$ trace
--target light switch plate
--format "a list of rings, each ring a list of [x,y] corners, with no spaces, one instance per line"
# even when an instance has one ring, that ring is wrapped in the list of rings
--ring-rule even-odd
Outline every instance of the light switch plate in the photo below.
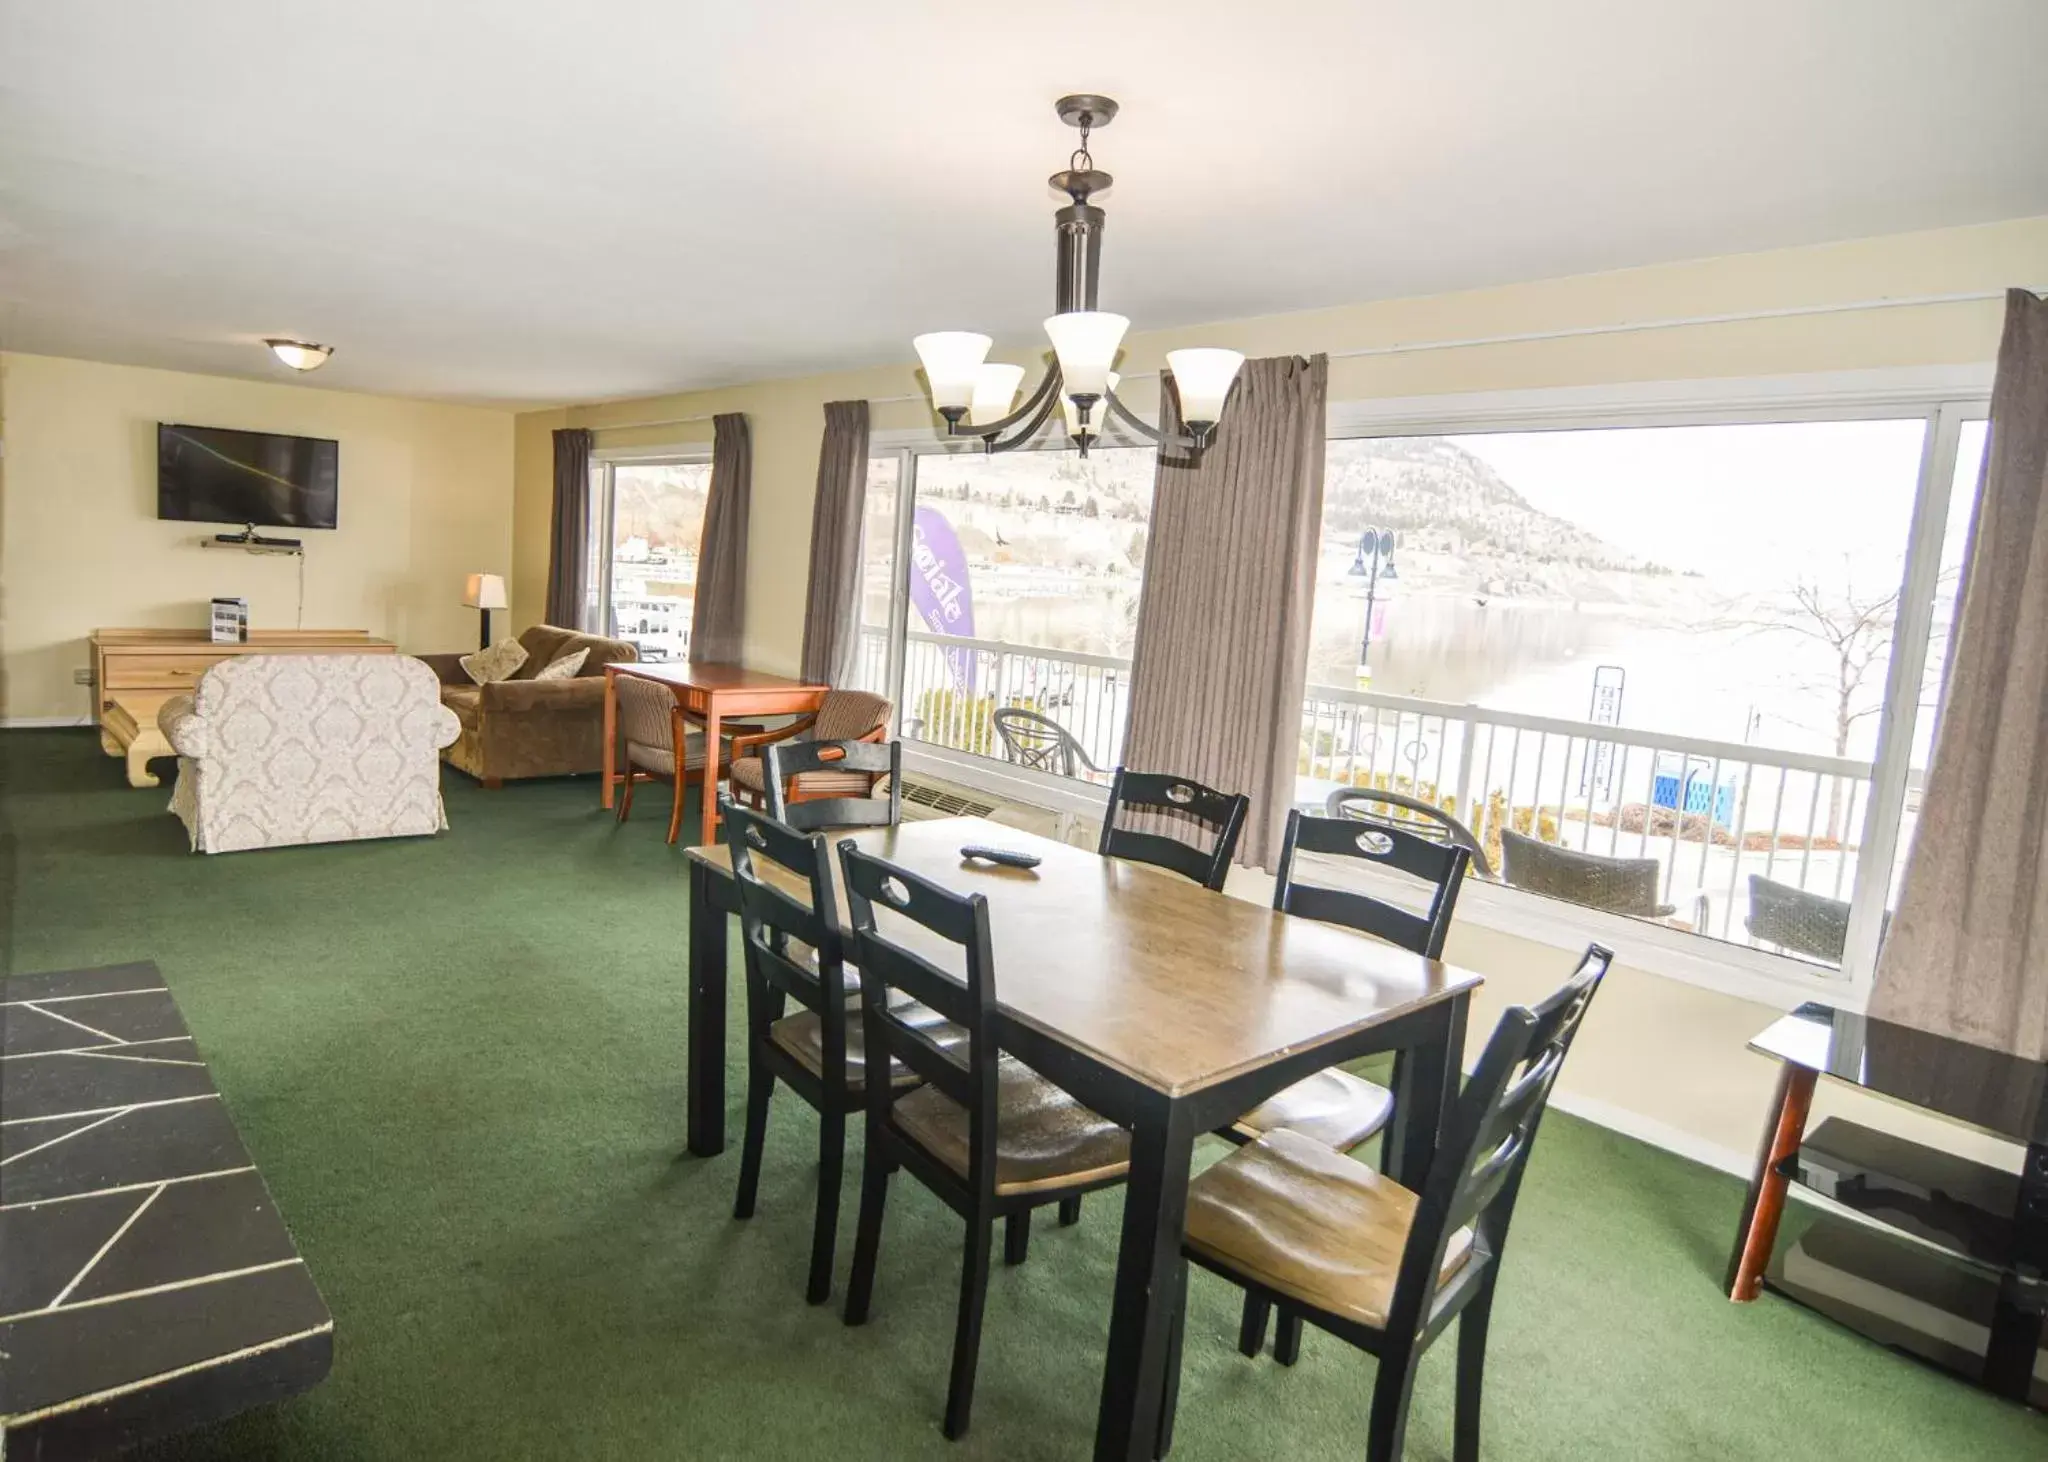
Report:
[[[81,667],[74,670],[74,685],[89,686],[93,684],[93,670],[89,667]]]

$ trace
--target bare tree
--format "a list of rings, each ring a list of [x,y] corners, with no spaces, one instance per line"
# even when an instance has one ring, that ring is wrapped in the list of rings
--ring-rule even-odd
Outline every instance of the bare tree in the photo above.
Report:
[[[1837,590],[1802,575],[1786,599],[1769,607],[1761,617],[1737,621],[1758,632],[1796,635],[1819,645],[1830,667],[1808,682],[1807,688],[1830,699],[1832,711],[1830,727],[1834,755],[1846,758],[1856,725],[1882,711],[1883,669],[1889,658],[1901,593],[1897,586],[1882,594],[1858,591],[1845,559],[1842,586]],[[1831,841],[1842,837],[1842,778],[1829,777],[1827,835]]]

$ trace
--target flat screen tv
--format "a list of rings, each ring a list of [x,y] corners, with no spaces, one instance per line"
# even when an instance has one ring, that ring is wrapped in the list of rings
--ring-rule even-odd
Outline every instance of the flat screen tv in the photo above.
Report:
[[[332,529],[337,525],[338,441],[179,424],[159,424],[158,515],[162,519],[283,527]]]

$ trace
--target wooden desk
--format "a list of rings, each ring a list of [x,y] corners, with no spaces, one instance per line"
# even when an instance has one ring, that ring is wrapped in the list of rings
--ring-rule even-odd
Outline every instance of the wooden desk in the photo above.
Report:
[[[231,657],[253,654],[395,654],[396,645],[358,630],[252,630],[247,641],[214,643],[208,631],[177,629],[96,629],[90,637],[95,694],[95,716],[105,753],[126,760],[129,784],[139,788],[156,787],[160,780],[146,770],[150,759],[174,754],[155,724],[158,710],[173,697],[191,692],[207,669]]]
[[[1151,1459],[1166,1371],[1166,1314],[1180,1248],[1193,1141],[1317,1070],[1376,1052],[1397,1052],[1391,1175],[1420,1188],[1457,1084],[1470,993],[1481,978],[1341,928],[1215,894],[1170,874],[1094,854],[975,818],[922,821],[850,834],[855,844],[956,889],[988,895],[1003,1046],[1105,1115],[1133,1129],[1132,1154],[1095,1451],[1097,1458]],[[690,1151],[707,1156],[723,1150],[728,916],[737,910],[726,847],[690,848],[688,1123]],[[1029,872],[965,863],[957,850],[976,842],[1036,852],[1044,861]]]
[[[625,662],[605,665],[604,744],[601,807],[611,808],[618,782],[617,676],[626,675],[668,686],[685,716],[703,725],[707,750],[701,788],[702,841],[708,845],[715,839],[717,823],[716,792],[719,779],[720,723],[729,717],[806,714],[817,710],[828,688],[728,664],[707,663]]]

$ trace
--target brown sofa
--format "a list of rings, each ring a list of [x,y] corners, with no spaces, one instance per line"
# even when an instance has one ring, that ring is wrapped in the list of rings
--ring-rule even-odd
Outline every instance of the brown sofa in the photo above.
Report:
[[[456,653],[421,656],[441,680],[441,700],[461,722],[461,735],[442,753],[449,763],[494,788],[505,780],[601,771],[603,759],[604,664],[638,660],[633,644],[541,624],[530,627],[518,637],[529,656],[513,679],[486,685],[471,683]],[[532,677],[554,659],[587,646],[591,651],[575,678],[538,682]]]

